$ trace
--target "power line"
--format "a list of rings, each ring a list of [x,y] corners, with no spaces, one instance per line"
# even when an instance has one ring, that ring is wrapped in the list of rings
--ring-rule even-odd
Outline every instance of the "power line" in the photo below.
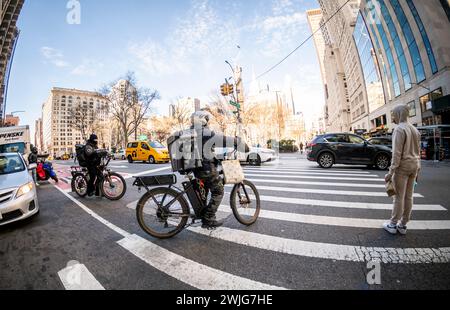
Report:
[[[331,20],[332,19],[352,0],[347,0],[334,14],[323,23],[320,28],[315,31],[298,46],[290,53],[280,61],[276,64],[263,73],[261,74],[252,81],[253,82],[259,79],[272,71],[280,65],[285,61],[308,42],[310,39],[314,37],[316,33],[322,30]]]

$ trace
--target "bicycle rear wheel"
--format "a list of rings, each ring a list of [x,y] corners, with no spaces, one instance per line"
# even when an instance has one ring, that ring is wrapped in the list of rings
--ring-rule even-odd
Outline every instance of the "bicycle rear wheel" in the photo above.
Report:
[[[178,192],[169,188],[156,188],[147,193],[139,200],[136,211],[138,222],[141,228],[147,233],[155,238],[166,239],[173,237],[184,229],[190,216],[190,211],[189,206],[185,199],[181,196],[180,197]]]
[[[260,199],[259,193],[254,184],[249,181],[245,180],[242,183],[235,185],[232,192],[230,196],[230,205],[232,209],[234,215],[239,222],[244,225],[249,226],[255,223],[259,217],[261,204]]]
[[[72,189],[78,196],[82,198],[86,197],[88,193],[87,189],[88,187],[88,181],[85,175],[81,173],[77,173],[76,175],[75,173],[72,179]]]

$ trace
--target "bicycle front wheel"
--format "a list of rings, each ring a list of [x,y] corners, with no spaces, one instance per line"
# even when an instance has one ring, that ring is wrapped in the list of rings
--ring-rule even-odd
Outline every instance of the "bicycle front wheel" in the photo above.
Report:
[[[255,223],[259,217],[260,211],[260,198],[259,193],[254,184],[249,181],[245,180],[241,183],[236,185],[231,193],[230,198],[230,205],[232,209],[234,215],[239,222],[244,225],[249,226]]]
[[[112,201],[116,201],[121,199],[125,195],[127,188],[126,182],[125,180],[120,174],[116,173],[109,173],[109,174],[103,181],[101,187],[102,192],[104,196],[108,199]]]
[[[175,190],[168,188],[157,188],[150,191],[143,196],[138,203],[136,213],[139,225],[144,231],[155,238],[166,239],[173,237],[184,229],[190,216],[190,211],[189,206],[185,199]]]

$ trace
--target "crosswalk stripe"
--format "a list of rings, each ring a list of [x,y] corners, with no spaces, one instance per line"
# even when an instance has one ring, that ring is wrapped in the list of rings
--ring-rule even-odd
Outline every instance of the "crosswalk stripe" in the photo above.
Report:
[[[101,285],[87,268],[85,265],[77,263],[67,267],[57,273],[59,277],[66,290],[105,290],[103,286]]]
[[[316,182],[300,181],[280,180],[258,179],[247,179],[250,181],[254,183],[263,183],[280,184],[297,185],[301,185],[324,186],[341,187],[364,188],[385,188],[385,185],[372,184],[356,183],[344,183],[322,182]]]
[[[262,169],[254,168],[247,168],[243,167],[244,171],[257,172],[276,172],[297,173],[306,173],[327,174],[341,174],[350,175],[354,174],[358,176],[372,175],[374,175],[369,172],[348,171],[328,170],[305,169],[298,170],[294,169],[272,169],[260,168]]]
[[[198,263],[171,252],[148,241],[138,236],[130,234],[106,220],[77,200],[57,187],[54,187],[99,222],[116,232],[125,238],[118,242],[123,248],[128,250],[133,254],[150,265],[171,276],[189,285],[200,289],[217,290],[281,290],[285,288],[270,285],[233,275]]]
[[[267,177],[276,178],[297,179],[307,179],[322,180],[326,180],[347,181],[356,181],[377,182],[385,182],[385,180],[381,178],[356,178],[350,177],[348,178],[344,177],[320,176],[295,176],[285,175],[277,174],[279,175],[257,174],[250,174],[246,173],[245,175],[247,176],[254,177]]]
[[[387,197],[386,192],[373,192],[353,191],[331,190],[310,189],[302,188],[285,187],[265,186],[257,185],[257,189],[261,191],[287,192],[296,193],[318,194],[331,195],[354,196],[380,197]],[[414,196],[416,198],[424,198],[424,196],[416,193]],[[233,187],[233,185],[228,185],[225,187]]]
[[[327,173],[307,172],[300,172],[280,171],[272,170],[270,171],[266,170],[262,171],[254,170],[248,170],[244,169],[244,172],[247,173],[275,174],[288,175],[302,175],[323,176],[334,176],[339,177],[337,176],[350,177],[362,177],[373,178],[377,178],[380,176],[374,175],[352,174],[336,173]]]
[[[364,262],[369,261],[395,264],[446,263],[450,263],[450,248],[441,248],[437,249],[423,248],[411,248],[407,249],[399,248],[376,248],[313,242],[289,239],[222,227],[213,231],[205,230],[199,227],[190,227],[189,230],[195,233],[238,244],[275,252],[306,257],[337,260],[342,261]]]
[[[261,195],[260,197],[261,201],[266,201],[270,202],[291,204],[300,205],[312,206],[331,207],[340,208],[359,209],[382,210],[392,210],[393,207],[392,204],[370,203],[364,202],[363,203],[357,202],[331,201],[294,198],[267,196]],[[443,206],[439,205],[432,205],[416,204],[414,206],[414,210],[421,211],[448,211]]]
[[[328,226],[358,228],[381,229],[382,225],[385,221],[383,220],[371,219],[351,218],[333,217],[310,215],[299,214],[279,212],[276,211],[260,210],[260,218],[290,222],[308,224]],[[450,230],[450,221],[438,221],[413,221],[408,226],[408,230]],[[230,206],[221,205],[219,209],[220,212],[228,213],[232,213]]]
[[[237,276],[203,265],[169,251],[136,235],[132,235],[119,241],[118,244],[151,266],[178,280],[198,289],[205,290],[283,290],[283,288],[266,284]]]
[[[173,168],[169,167],[164,167],[160,168],[146,171],[139,173],[138,173],[124,177],[126,179],[130,179],[134,177],[142,176],[151,175],[155,173],[167,170],[171,170]]]

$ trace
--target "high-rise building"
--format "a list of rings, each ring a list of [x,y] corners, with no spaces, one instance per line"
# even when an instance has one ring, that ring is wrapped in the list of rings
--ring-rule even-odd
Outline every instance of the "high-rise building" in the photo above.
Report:
[[[25,0],[1,0],[0,3],[0,120],[3,120],[5,113],[4,101],[7,89],[6,88],[6,83],[9,77],[9,68],[11,64],[11,57],[19,32],[16,26],[16,23]]]
[[[357,25],[354,35],[358,47],[361,63],[366,64],[365,71],[365,81],[369,103],[376,102],[370,106],[370,124],[374,131],[382,124],[390,130],[394,127],[392,123],[391,111],[399,104],[407,104],[410,108],[410,115],[412,122],[416,125],[429,125],[450,124],[450,21],[448,17],[449,7],[448,1],[432,0],[425,1],[413,0],[362,0]],[[385,101],[381,100],[382,90]],[[370,70],[377,74],[369,74]]]
[[[325,66],[324,62],[325,56],[325,47],[326,49],[324,34],[321,28],[321,24],[323,17],[321,9],[313,9],[315,10],[310,10],[305,13],[307,13],[307,17],[311,32],[314,33],[313,39],[315,45],[321,71],[322,80],[324,84],[325,92],[327,87],[326,84]]]
[[[83,143],[94,130],[99,137],[99,142],[101,147],[109,148],[111,143],[111,127],[105,125],[109,122],[108,103],[99,93],[74,89],[53,88],[47,101],[43,104],[42,113],[42,123],[43,141],[42,150],[52,155],[60,156],[66,153],[75,153],[75,145]],[[80,125],[83,126],[85,132],[83,137]],[[74,121],[82,122],[85,124],[74,124]],[[81,117],[73,118],[73,115],[80,115]]]
[[[346,101],[339,110],[344,116],[346,113],[349,118],[349,127],[347,131],[359,129],[369,130],[369,122],[368,118],[369,112],[365,86],[363,72],[359,59],[358,51],[353,38],[353,34],[359,12],[360,0],[351,0],[345,6],[346,0],[336,0],[332,1],[326,0],[318,0],[322,11],[323,17],[321,23],[323,28],[325,44],[331,46],[334,50],[338,52],[343,71],[345,75],[342,80],[346,89]],[[328,110],[328,118],[330,113]]]
[[[43,123],[42,118],[39,118],[35,123],[35,130],[34,145],[39,151],[40,153],[43,149],[43,144],[44,146],[43,139]]]
[[[169,115],[172,117],[176,117],[175,115],[180,113],[185,114],[190,116],[192,114],[197,111],[200,111],[202,107],[201,106],[201,102],[200,100],[196,98],[187,97],[185,98],[178,99],[176,103],[170,105],[169,108]]]

